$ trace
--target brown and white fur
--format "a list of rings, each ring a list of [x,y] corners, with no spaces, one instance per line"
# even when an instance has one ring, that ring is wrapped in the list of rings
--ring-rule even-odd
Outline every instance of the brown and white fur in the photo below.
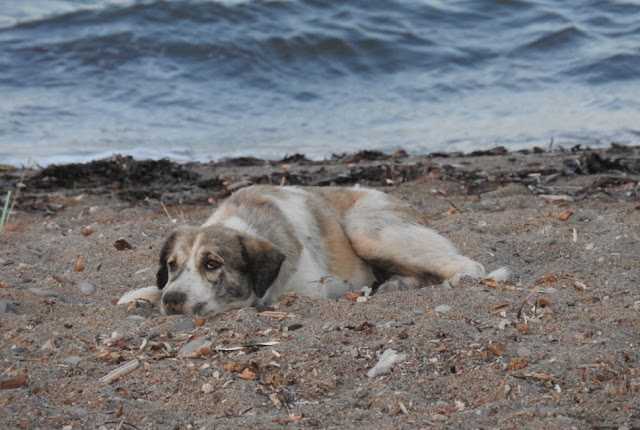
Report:
[[[420,222],[417,213],[406,203],[380,191],[363,188],[337,188],[253,186],[240,190],[224,201],[201,227],[181,227],[170,235],[162,248],[156,286],[162,290],[161,302],[163,312],[204,314],[221,312],[228,309],[256,305],[269,305],[286,293],[292,292],[318,298],[336,298],[351,289],[372,285],[380,275],[387,277],[394,275],[416,279],[432,276],[455,283],[463,275],[483,277],[486,271],[481,264],[460,254],[451,242]],[[509,274],[501,268],[493,276],[504,277]],[[328,279],[341,282],[323,282]]]

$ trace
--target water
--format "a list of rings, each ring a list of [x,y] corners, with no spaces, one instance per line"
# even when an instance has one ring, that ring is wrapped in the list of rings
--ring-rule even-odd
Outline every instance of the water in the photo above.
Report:
[[[206,160],[241,155],[276,157],[300,151],[317,158],[364,148],[389,150],[402,147],[412,152],[477,149],[499,144],[514,148],[549,143],[600,145],[612,141],[640,144],[640,1],[554,0],[440,0],[420,1],[369,0],[344,2],[321,0],[264,1],[179,0],[165,1],[101,0],[0,0],[0,163],[21,164],[88,160],[118,152],[140,157]]]

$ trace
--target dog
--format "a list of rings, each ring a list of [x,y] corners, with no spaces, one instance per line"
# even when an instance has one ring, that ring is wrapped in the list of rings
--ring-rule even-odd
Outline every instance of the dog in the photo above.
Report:
[[[395,275],[416,284],[426,277],[436,277],[456,284],[464,274],[478,279],[487,275],[483,265],[460,254],[451,242],[421,222],[419,213],[403,201],[378,190],[364,188],[271,186],[251,186],[239,190],[226,199],[201,227],[181,227],[171,233],[161,249],[154,296],[160,300],[162,313],[211,314],[248,306],[270,306],[287,292],[318,298],[337,298],[352,290],[378,283]],[[500,279],[508,277],[508,271],[503,268],[488,275]]]

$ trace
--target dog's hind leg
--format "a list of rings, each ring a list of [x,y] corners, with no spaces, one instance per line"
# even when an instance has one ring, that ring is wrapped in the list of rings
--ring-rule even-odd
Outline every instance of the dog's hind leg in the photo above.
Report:
[[[345,215],[344,227],[354,249],[360,257],[376,268],[390,274],[419,278],[430,275],[435,275],[444,280],[449,280],[456,283],[463,274],[478,278],[485,276],[485,269],[481,264],[462,255],[450,241],[433,230],[421,224],[414,210],[403,202],[384,193],[373,190],[367,190],[366,194],[359,199]]]

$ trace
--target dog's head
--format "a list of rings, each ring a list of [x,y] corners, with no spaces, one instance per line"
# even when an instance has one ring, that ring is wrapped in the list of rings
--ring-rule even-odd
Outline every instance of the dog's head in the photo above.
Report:
[[[257,299],[262,297],[276,278],[285,257],[271,242],[241,233],[235,230],[220,226],[210,226],[201,228],[185,227],[174,231],[165,242],[160,255],[160,265],[157,275],[157,285],[162,291],[161,305],[163,312],[168,314],[179,313],[202,314],[222,312],[229,309],[253,305]]]

